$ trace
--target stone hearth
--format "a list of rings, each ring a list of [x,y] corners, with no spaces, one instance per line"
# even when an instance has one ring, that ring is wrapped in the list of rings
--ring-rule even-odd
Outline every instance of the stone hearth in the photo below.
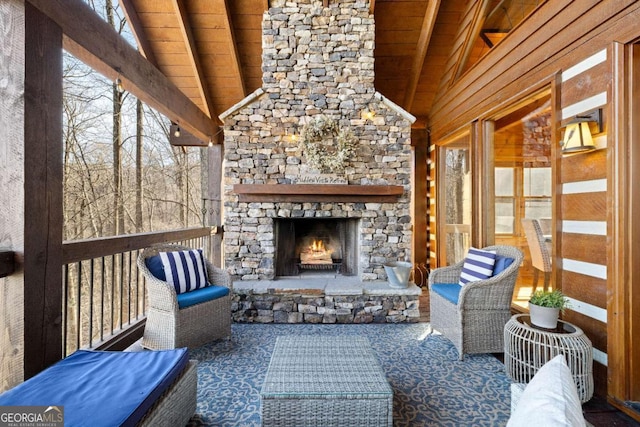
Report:
[[[419,300],[422,289],[412,283],[405,289],[390,288],[387,282],[370,282],[364,283],[355,278],[327,276],[323,278],[291,278],[274,281],[239,281],[234,284],[234,294],[232,304],[232,315],[235,322],[246,323],[383,323],[418,322],[420,317]]]
[[[276,278],[276,245],[275,218],[349,218],[357,221],[357,252],[349,255],[356,258],[357,271],[353,273],[360,282],[384,281],[386,277],[383,266],[385,262],[410,259],[412,236],[410,203],[411,197],[411,124],[415,118],[377,92],[374,87],[374,65],[375,25],[367,0],[348,0],[330,3],[327,8],[318,0],[272,0],[270,9],[263,16],[262,55],[263,86],[219,117],[224,121],[224,238],[225,268],[235,277],[237,289],[243,281],[269,281]],[[344,172],[324,174],[310,166],[300,143],[292,138],[310,119],[321,114],[333,119],[342,128],[348,128],[357,136],[358,142],[355,152],[345,163]],[[374,118],[361,115],[364,110],[376,112]],[[359,298],[365,298],[362,289]]]

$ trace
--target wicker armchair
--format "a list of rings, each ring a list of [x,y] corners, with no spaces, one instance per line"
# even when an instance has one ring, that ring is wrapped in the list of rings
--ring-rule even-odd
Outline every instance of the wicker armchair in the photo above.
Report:
[[[142,346],[149,349],[170,349],[184,347],[197,347],[217,339],[231,336],[231,292],[226,296],[180,309],[176,297],[176,291],[171,284],[156,278],[148,269],[145,260],[162,252],[166,252],[191,249],[187,247],[176,245],[159,245],[144,250],[138,257],[137,262],[138,267],[146,279],[148,304],[146,324],[143,337]],[[205,260],[209,283],[232,289],[232,282],[229,274]]]
[[[432,328],[440,332],[454,343],[461,361],[465,354],[478,353],[495,353],[504,351],[504,327],[511,316],[510,310],[515,283],[523,257],[522,252],[515,247],[507,246],[489,246],[483,250],[495,250],[496,254],[511,258],[515,261],[500,273],[487,279],[468,283],[460,289],[458,296],[458,304],[456,305],[432,289],[434,284],[458,284],[464,260],[454,265],[435,269],[430,274],[428,279],[430,294],[430,320]]]
[[[536,219],[523,218],[522,223],[530,252],[532,264],[534,268],[534,272],[532,290],[535,291],[537,286],[539,271],[544,272],[544,283],[543,290],[546,292],[549,286],[552,269],[552,260],[550,252],[542,230],[542,224]]]

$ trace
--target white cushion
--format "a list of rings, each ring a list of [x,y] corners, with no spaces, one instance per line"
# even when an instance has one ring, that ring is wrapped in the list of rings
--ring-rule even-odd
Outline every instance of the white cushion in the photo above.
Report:
[[[166,281],[174,286],[177,294],[183,293],[202,288],[207,287],[207,279],[206,266],[201,248],[196,250],[189,250],[169,252],[158,252],[163,265],[166,277]]]
[[[558,355],[541,367],[525,388],[506,427],[547,426],[561,427],[566,426],[586,426],[580,401],[573,378],[563,355]]]
[[[465,259],[459,281],[459,285],[462,286],[469,282],[487,279],[493,275],[493,270],[496,259],[496,255],[495,251],[487,251],[471,247]]]

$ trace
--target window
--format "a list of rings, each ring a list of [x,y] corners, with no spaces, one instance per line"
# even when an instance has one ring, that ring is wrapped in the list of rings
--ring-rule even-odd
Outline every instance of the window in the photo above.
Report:
[[[523,184],[524,208],[524,217],[536,219],[550,218],[552,213],[551,208],[551,167],[538,167],[536,168],[524,168]]]
[[[497,167],[495,170],[495,234],[514,234],[515,219],[516,213],[515,172],[515,168]]]

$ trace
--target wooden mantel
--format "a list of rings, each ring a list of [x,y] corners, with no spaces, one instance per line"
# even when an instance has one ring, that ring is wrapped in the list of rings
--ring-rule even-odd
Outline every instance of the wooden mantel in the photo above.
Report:
[[[239,202],[396,202],[404,192],[403,186],[391,185],[360,185],[328,184],[236,184],[233,191],[239,195]]]

